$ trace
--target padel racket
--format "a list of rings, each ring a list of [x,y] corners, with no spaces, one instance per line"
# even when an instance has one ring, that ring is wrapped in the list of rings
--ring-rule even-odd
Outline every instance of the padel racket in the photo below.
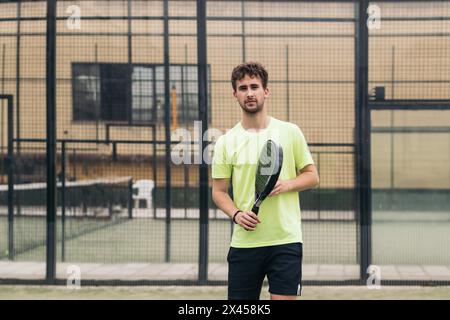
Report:
[[[255,180],[255,201],[251,211],[258,214],[261,203],[271,192],[275,186],[280,174],[283,160],[283,151],[281,146],[272,140],[268,140],[263,147],[258,162]]]

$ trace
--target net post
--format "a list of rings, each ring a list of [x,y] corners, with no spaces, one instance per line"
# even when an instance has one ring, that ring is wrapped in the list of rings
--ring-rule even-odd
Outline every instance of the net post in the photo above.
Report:
[[[133,180],[131,177],[128,182],[128,218],[131,219],[133,218],[133,184]]]
[[[0,95],[0,99],[7,99],[7,137],[8,141],[7,148],[7,157],[6,166],[8,178],[8,191],[7,195],[8,211],[8,259],[12,261],[14,258],[14,206],[14,185],[13,178],[14,180],[13,149],[13,123],[14,119],[13,114],[13,95]]]
[[[152,133],[153,145],[152,143],[153,149],[152,166],[154,186],[153,187],[152,194],[153,218],[156,218],[156,205],[157,185],[157,159],[156,138],[156,125],[152,123]]]
[[[61,184],[61,227],[62,234],[61,239],[61,257],[63,263],[65,260],[65,218],[66,198],[65,200],[66,192],[66,182],[65,184],[66,176],[66,141],[63,140],[61,144],[61,172],[60,176]]]

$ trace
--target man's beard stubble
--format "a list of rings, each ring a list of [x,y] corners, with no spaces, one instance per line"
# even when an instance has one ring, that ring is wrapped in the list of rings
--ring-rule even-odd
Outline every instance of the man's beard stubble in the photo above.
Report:
[[[257,107],[254,109],[248,109],[245,105],[245,101],[242,105],[240,102],[240,105],[243,111],[249,114],[254,114],[258,113],[262,111],[264,107],[264,102],[260,103],[258,100],[257,102],[255,102]]]

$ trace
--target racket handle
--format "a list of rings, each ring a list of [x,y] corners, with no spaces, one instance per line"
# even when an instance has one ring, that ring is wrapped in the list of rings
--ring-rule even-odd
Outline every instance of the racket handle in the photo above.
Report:
[[[253,206],[252,210],[251,211],[257,215],[258,215],[259,210],[259,206]]]

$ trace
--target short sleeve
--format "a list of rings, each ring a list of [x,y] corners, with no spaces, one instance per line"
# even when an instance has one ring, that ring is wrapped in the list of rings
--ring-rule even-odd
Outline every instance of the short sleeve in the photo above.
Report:
[[[307,166],[307,165],[314,164],[314,162],[310,151],[305,138],[300,128],[295,124],[294,135],[293,134],[294,142],[294,154],[296,170],[297,172]]]
[[[212,171],[212,179],[230,178],[232,174],[232,164],[228,160],[226,152],[226,146],[224,136],[221,136],[216,142],[213,150]]]

